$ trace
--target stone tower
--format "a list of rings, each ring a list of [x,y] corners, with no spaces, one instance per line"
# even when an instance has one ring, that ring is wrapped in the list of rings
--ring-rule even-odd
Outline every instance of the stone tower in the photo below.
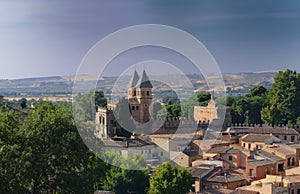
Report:
[[[149,121],[151,117],[150,115],[149,108],[151,106],[152,100],[152,89],[153,87],[145,71],[144,69],[142,76],[140,78],[138,75],[136,71],[135,70],[132,78],[129,84],[128,93],[128,97],[131,114],[135,121],[142,123],[145,123]]]

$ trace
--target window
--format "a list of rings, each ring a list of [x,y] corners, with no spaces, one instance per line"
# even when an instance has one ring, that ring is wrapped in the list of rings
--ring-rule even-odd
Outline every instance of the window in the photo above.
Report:
[[[145,91],[142,91],[142,96],[145,96]]]
[[[292,158],[292,165],[295,166],[295,158]]]
[[[249,169],[249,176],[252,177],[253,175],[253,169]]]
[[[161,156],[163,156],[163,152],[161,152]]]
[[[233,157],[231,156],[228,157],[229,161],[232,161]]]
[[[288,158],[288,160],[287,165],[290,166],[291,164],[291,158]]]
[[[248,147],[249,150],[251,148],[251,144],[249,142]]]
[[[136,96],[136,91],[134,91],[133,94],[133,96]]]
[[[284,136],[284,140],[287,140],[287,136]]]
[[[113,124],[114,124],[114,120],[110,120],[110,123]]]
[[[246,147],[246,145],[247,144],[243,143],[243,147]]]
[[[139,110],[139,106],[136,106],[136,110]]]
[[[132,110],[135,110],[135,106],[132,106]]]
[[[295,136],[291,136],[291,142],[294,142],[295,140]]]
[[[282,163],[283,164],[278,164],[278,171],[280,172],[284,171],[284,164]]]
[[[147,90],[147,96],[151,95],[150,94],[149,90],[148,92]]]

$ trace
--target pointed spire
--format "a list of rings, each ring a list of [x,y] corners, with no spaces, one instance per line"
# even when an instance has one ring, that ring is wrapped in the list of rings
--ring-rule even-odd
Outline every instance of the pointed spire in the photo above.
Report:
[[[129,87],[131,88],[135,88],[139,80],[139,77],[136,71],[136,69],[135,69],[132,77],[129,83]]]
[[[143,73],[138,82],[136,87],[139,88],[153,88],[153,87],[147,75],[145,70],[143,70]]]

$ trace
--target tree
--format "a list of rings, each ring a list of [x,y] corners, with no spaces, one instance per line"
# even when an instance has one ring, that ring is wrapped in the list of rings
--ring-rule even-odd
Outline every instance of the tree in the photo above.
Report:
[[[262,109],[265,105],[265,97],[261,96],[256,96],[247,95],[240,97],[235,100],[231,107],[232,117],[233,124],[234,123],[241,123],[254,124],[258,124],[262,123],[261,116],[261,111]]]
[[[104,95],[103,91],[99,91],[98,90],[94,91],[91,91],[88,93],[83,94],[79,93],[75,96],[74,101],[74,107],[75,115],[78,117],[75,119],[79,120],[88,121],[94,121],[97,108],[100,107],[104,107],[107,105],[107,101]]]
[[[173,93],[171,94],[164,95],[163,99],[162,100],[163,103],[166,104],[170,104],[168,103],[175,104],[180,104],[180,101],[176,93],[177,92],[171,91]]]
[[[96,90],[95,93],[95,100],[96,108],[99,107],[106,107],[107,103],[107,99],[105,98],[104,93],[103,91]]]
[[[23,141],[23,137],[20,133],[20,128],[21,118],[20,114],[13,111],[2,110],[0,114],[0,159],[1,157],[0,164],[0,187],[1,193],[24,193],[28,192],[27,186],[29,185],[29,181],[23,178],[24,176],[24,171],[23,166],[26,165],[23,161],[24,155],[27,155],[23,151],[21,144]]]
[[[231,100],[232,102],[231,107],[232,119],[233,123],[259,124],[263,122],[261,118],[261,113],[262,109],[266,106],[266,88],[260,85],[257,85],[250,89],[250,93],[246,95],[232,99]]]
[[[298,125],[300,125],[300,117],[298,117],[296,123]]]
[[[256,85],[258,86],[254,86],[250,91],[250,96],[258,96],[265,95],[267,91],[268,90],[264,87],[260,85]]]
[[[295,124],[297,119],[300,115],[300,75],[295,71],[288,70],[284,71],[280,71],[274,78],[274,82],[269,91],[267,95],[267,105],[262,111],[262,118],[266,123],[273,124],[286,124],[290,123]]]
[[[199,93],[194,95],[188,99],[187,103],[183,104],[182,105],[181,116],[192,119],[194,118],[194,106],[207,106],[209,101],[210,101],[211,97],[210,93]]]
[[[171,102],[168,103],[170,104],[164,105],[164,108],[160,109],[157,113],[157,117],[161,118],[170,117],[177,117],[181,116],[181,105],[179,104],[171,104]]]
[[[162,107],[161,103],[157,102],[153,102],[155,103],[152,103],[151,110],[151,114],[154,119],[156,119],[158,117],[158,113],[162,108]]]
[[[27,106],[27,100],[24,98],[23,98],[19,101],[20,103],[20,105],[22,109],[26,108]]]
[[[4,108],[0,110],[0,187],[1,193],[28,193],[30,189],[35,193],[92,193],[100,187],[99,180],[103,178],[108,168],[106,164],[96,156],[92,154],[82,141],[76,128],[74,119],[72,115],[71,105],[65,104],[55,104],[46,102],[42,102],[29,114],[29,117],[24,119],[19,113]]]
[[[25,155],[23,159],[23,166],[22,171],[27,172],[23,175],[25,180],[30,183],[30,187],[35,191],[45,193],[64,192],[73,193],[77,192],[84,193],[89,193],[93,192],[92,183],[93,178],[87,178],[91,168],[89,165],[94,157],[95,158],[82,141],[78,132],[72,115],[71,106],[63,105],[58,106],[51,103],[45,103],[41,105],[31,113],[22,126],[21,131],[24,138],[23,142],[21,142]],[[99,175],[103,174],[103,168],[101,172],[97,167]]]
[[[104,179],[102,183],[103,185],[103,189],[110,191],[112,191],[119,194],[127,194],[131,192],[144,193],[145,193],[145,189],[147,188],[149,183],[148,180],[148,176],[145,172],[147,171],[133,170],[129,170],[113,166],[106,174],[106,178]]]
[[[216,98],[217,106],[220,107],[229,107],[234,103],[235,99],[234,97],[230,96],[220,96],[222,97],[218,97]]]
[[[173,166],[169,163],[165,163],[161,166],[156,168],[156,170],[155,174],[151,177],[150,182],[150,187],[148,193],[151,194],[179,194],[188,193],[192,187],[193,182],[193,178],[190,172],[186,168],[177,166]]]
[[[147,188],[149,187],[149,179],[150,169],[146,165],[145,159],[137,155],[131,156],[126,159],[114,153],[107,153],[107,157],[109,157],[110,163],[121,167],[114,166],[110,166],[110,170],[107,171],[105,177],[102,181],[103,189],[115,192],[119,194],[125,194],[133,192],[136,193],[145,193]],[[128,170],[130,169],[140,169],[138,170]]]
[[[132,133],[135,129],[135,125],[131,116],[130,108],[129,105],[129,101],[123,97],[119,99],[119,102],[118,102],[114,111],[114,113],[117,123],[116,127],[115,127],[117,131],[116,132],[117,135],[120,136],[126,137],[130,137]]]

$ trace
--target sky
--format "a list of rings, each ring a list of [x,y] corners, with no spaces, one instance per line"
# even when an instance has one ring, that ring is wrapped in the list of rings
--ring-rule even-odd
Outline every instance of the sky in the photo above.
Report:
[[[213,56],[218,64],[222,73],[257,72],[259,71],[293,69],[300,72],[300,2],[296,0],[292,1],[262,0],[243,1],[237,0],[220,1],[212,0],[192,1],[163,0],[130,0],[126,1],[118,0],[105,1],[97,0],[74,0],[70,1],[64,0],[30,0],[26,1],[20,0],[0,0],[0,79],[8,79],[62,75],[74,75],[87,52],[100,40],[111,33],[123,28],[140,24],[162,24],[176,27],[190,33],[203,43]],[[153,48],[145,48],[140,50],[130,51],[119,59],[115,60],[113,65],[104,72],[106,76],[119,75],[126,65],[143,60],[159,59],[168,60],[166,56],[172,56],[169,51],[163,51]],[[183,65],[186,61],[179,56],[173,57]],[[193,73],[194,69],[189,66],[184,70],[188,73]]]

